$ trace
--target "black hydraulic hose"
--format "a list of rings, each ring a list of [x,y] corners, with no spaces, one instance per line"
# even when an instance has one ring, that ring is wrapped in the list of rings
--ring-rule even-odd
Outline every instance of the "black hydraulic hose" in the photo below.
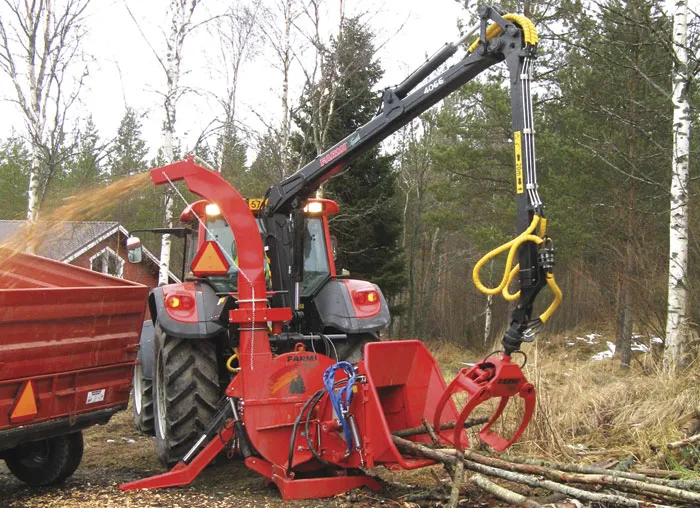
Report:
[[[323,388],[314,393],[306,402],[302,408],[294,423],[289,447],[287,472],[291,472],[297,431],[302,418],[307,408],[309,408],[305,428],[307,443],[314,457],[323,463],[329,466],[329,463],[320,457],[312,445],[308,436],[310,416],[316,406],[326,391],[325,388]],[[347,378],[334,383],[334,387],[335,387],[347,382]],[[314,403],[314,399],[318,399]]]
[[[316,450],[313,445],[310,436],[309,427],[310,425],[311,415],[316,406],[320,401],[322,397],[323,393],[321,393],[321,396],[317,397],[310,407],[308,412],[306,421],[305,426],[305,435],[306,439],[309,449],[314,457],[324,465],[332,465],[323,459]],[[321,391],[325,393],[325,390]]]
[[[314,398],[325,391],[325,389],[320,389],[311,397],[307,401],[302,408],[294,423],[291,437],[290,442],[288,457],[288,463],[287,472],[291,471],[292,467],[294,448],[296,440],[296,436],[299,424],[304,413]]]

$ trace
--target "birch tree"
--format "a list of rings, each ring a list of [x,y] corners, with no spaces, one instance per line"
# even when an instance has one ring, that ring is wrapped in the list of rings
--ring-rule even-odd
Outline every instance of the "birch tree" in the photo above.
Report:
[[[31,1],[3,0],[0,6],[0,69],[10,80],[17,95],[14,100],[23,114],[30,143],[30,160],[26,219],[33,221],[37,219],[41,202],[57,165],[55,159],[63,142],[63,129],[68,111],[77,99],[87,73],[81,42],[85,34],[84,15],[91,0],[37,0]]]
[[[169,30],[166,36],[166,51],[164,56],[155,49],[144,33],[126,2],[125,7],[136,24],[163,71],[166,79],[166,88],[162,94],[165,117],[162,130],[163,139],[162,152],[166,164],[172,162],[175,156],[175,142],[177,102],[182,97],[184,90],[181,84],[184,45],[187,38],[196,26],[192,22],[194,12],[202,0],[169,0],[167,15]],[[159,285],[167,284],[171,249],[171,235],[162,235],[159,268]],[[173,213],[173,200],[172,192],[170,188],[165,191],[164,216],[164,223],[166,227],[172,227]]]
[[[273,15],[268,16],[268,22],[266,27],[265,34],[273,51],[277,65],[282,74],[281,93],[280,99],[281,105],[281,116],[279,128],[267,125],[268,135],[261,141],[268,146],[261,146],[261,151],[270,148],[269,137],[271,136],[280,140],[276,143],[279,147],[277,154],[273,154],[278,163],[278,175],[280,179],[290,174],[290,140],[292,120],[292,110],[290,103],[289,90],[294,53],[293,48],[296,44],[294,25],[301,12],[298,5],[299,0],[277,0]]]
[[[673,45],[674,53],[673,84],[673,148],[670,211],[669,246],[669,270],[666,339],[664,357],[664,370],[668,373],[673,373],[679,366],[683,351],[683,344],[688,332],[687,299],[688,233],[689,220],[688,214],[689,157],[690,147],[690,106],[688,98],[688,57],[687,46],[688,38],[687,13],[688,9],[687,0],[673,0],[670,4],[671,14],[673,18]]]
[[[218,101],[223,112],[221,123],[222,131],[219,137],[217,164],[220,172],[225,173],[232,165],[241,149],[237,125],[237,97],[240,72],[243,65],[257,54],[262,42],[262,35],[260,35],[260,17],[264,12],[260,0],[254,0],[248,5],[235,4],[229,7],[223,16],[217,21],[215,33],[220,42],[219,53],[219,71],[224,77],[226,84],[226,89],[224,93],[218,96]]]

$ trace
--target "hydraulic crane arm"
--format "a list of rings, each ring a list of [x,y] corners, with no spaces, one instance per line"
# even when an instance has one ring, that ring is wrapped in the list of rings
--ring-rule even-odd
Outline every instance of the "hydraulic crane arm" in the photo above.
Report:
[[[512,110],[513,144],[515,150],[517,238],[490,253],[475,267],[474,280],[478,289],[487,294],[502,293],[506,299],[518,301],[511,317],[510,327],[503,340],[506,356],[518,350],[522,342],[530,339],[534,333],[551,315],[559,304],[561,294],[552,275],[554,250],[551,241],[545,234],[544,206],[538,194],[535,159],[534,124],[530,86],[530,73],[538,42],[536,30],[530,20],[522,16],[511,14],[502,15],[493,7],[481,7],[479,11],[480,23],[454,43],[447,44],[399,85],[384,91],[382,105],[376,116],[295,173],[268,190],[266,212],[273,253],[280,266],[289,266],[291,280],[280,274],[273,284],[276,289],[288,289],[298,284],[302,277],[301,254],[298,248],[289,248],[289,243],[278,239],[294,237],[293,229],[284,231],[291,215],[301,220],[300,206],[324,182],[361,154],[372,148],[432,106],[497,63],[505,61],[509,71]],[[479,279],[479,271],[486,262],[502,252],[509,252],[503,281],[495,288],[486,288]],[[479,37],[469,48],[469,54],[423,86],[417,86],[450,58],[468,38],[478,31]],[[554,303],[536,319],[531,318],[533,304],[538,293],[547,284],[555,295]],[[520,291],[510,295],[508,285],[519,274]]]
[[[384,91],[381,110],[373,119],[337,143],[298,171],[268,190],[267,214],[288,213],[341,168],[363,153],[371,149],[403,126],[495,64],[506,59],[510,72],[513,109],[513,130],[522,130],[524,121],[524,106],[519,85],[521,75],[526,69],[527,62],[534,57],[537,40],[535,34],[533,40],[531,25],[523,28],[513,23],[514,18],[532,25],[526,17],[507,16],[506,20],[492,7],[481,7],[480,12],[480,23],[454,43],[448,43],[399,85]],[[479,42],[472,45],[466,57],[420,88],[415,87],[452,56],[466,40],[478,31],[480,35]],[[487,31],[488,21],[495,23]]]

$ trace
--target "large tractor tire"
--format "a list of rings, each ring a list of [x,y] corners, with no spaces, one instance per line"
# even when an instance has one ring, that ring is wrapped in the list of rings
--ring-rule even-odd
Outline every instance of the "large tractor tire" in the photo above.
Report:
[[[132,395],[133,417],[134,425],[139,431],[149,435],[154,435],[153,381],[144,377],[140,362],[134,368],[132,387]]]
[[[18,479],[32,486],[43,486],[60,483],[73,474],[81,462],[83,454],[83,438],[81,432],[69,434],[26,443],[6,452],[5,461],[8,468]]]
[[[155,433],[157,453],[161,462],[168,467],[174,465],[192,446],[202,434],[206,425],[214,414],[220,396],[219,389],[216,348],[214,344],[205,339],[185,339],[166,336],[156,324],[154,343],[154,354],[155,368],[153,381]]]

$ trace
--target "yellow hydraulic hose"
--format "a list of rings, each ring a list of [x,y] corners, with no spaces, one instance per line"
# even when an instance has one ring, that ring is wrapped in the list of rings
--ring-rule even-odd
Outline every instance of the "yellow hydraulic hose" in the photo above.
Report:
[[[531,233],[535,230],[540,219],[540,215],[534,215],[530,226],[522,233],[517,237],[512,240],[489,252],[478,261],[474,267],[473,272],[473,281],[478,290],[487,295],[495,295],[501,292],[508,282],[510,278],[509,276],[512,269],[514,259],[519,246],[526,241],[533,241],[541,243],[543,239]],[[504,274],[502,279],[498,286],[491,288],[486,287],[480,280],[480,271],[486,263],[507,250],[508,252]]]
[[[523,31],[523,36],[526,43],[533,46],[537,45],[539,40],[537,31],[531,20],[524,16],[516,14],[506,14],[502,17],[508,21],[518,24]],[[501,27],[497,24],[493,22],[486,30],[486,40],[496,37],[501,31]],[[478,47],[480,40],[478,39],[471,44],[468,50],[471,53]]]
[[[542,323],[546,323],[547,321],[556,310],[561,302],[563,297],[562,292],[555,280],[553,273],[547,273],[546,278],[548,286],[554,295],[554,299],[550,306],[538,317]]]
[[[233,361],[238,359],[238,349],[234,347],[234,354],[231,355],[228,359],[226,363],[226,367],[229,372],[234,373],[238,373],[240,370],[240,368],[233,367],[232,362],[233,364]]]
[[[479,260],[473,270],[473,280],[478,290],[489,295],[494,295],[500,292],[506,301],[514,301],[520,297],[520,291],[509,293],[509,286],[519,271],[519,264],[512,265],[519,246],[526,241],[531,241],[539,245],[543,243],[546,230],[546,218],[535,215],[528,229],[514,239],[488,253]],[[509,251],[503,277],[500,284],[493,288],[486,287],[480,280],[480,271],[485,264],[508,249]],[[540,322],[545,323],[557,309],[563,298],[561,290],[557,284],[553,273],[548,272],[545,277],[548,286],[554,295],[554,299],[550,305],[539,317]],[[539,224],[538,235],[531,234]]]

